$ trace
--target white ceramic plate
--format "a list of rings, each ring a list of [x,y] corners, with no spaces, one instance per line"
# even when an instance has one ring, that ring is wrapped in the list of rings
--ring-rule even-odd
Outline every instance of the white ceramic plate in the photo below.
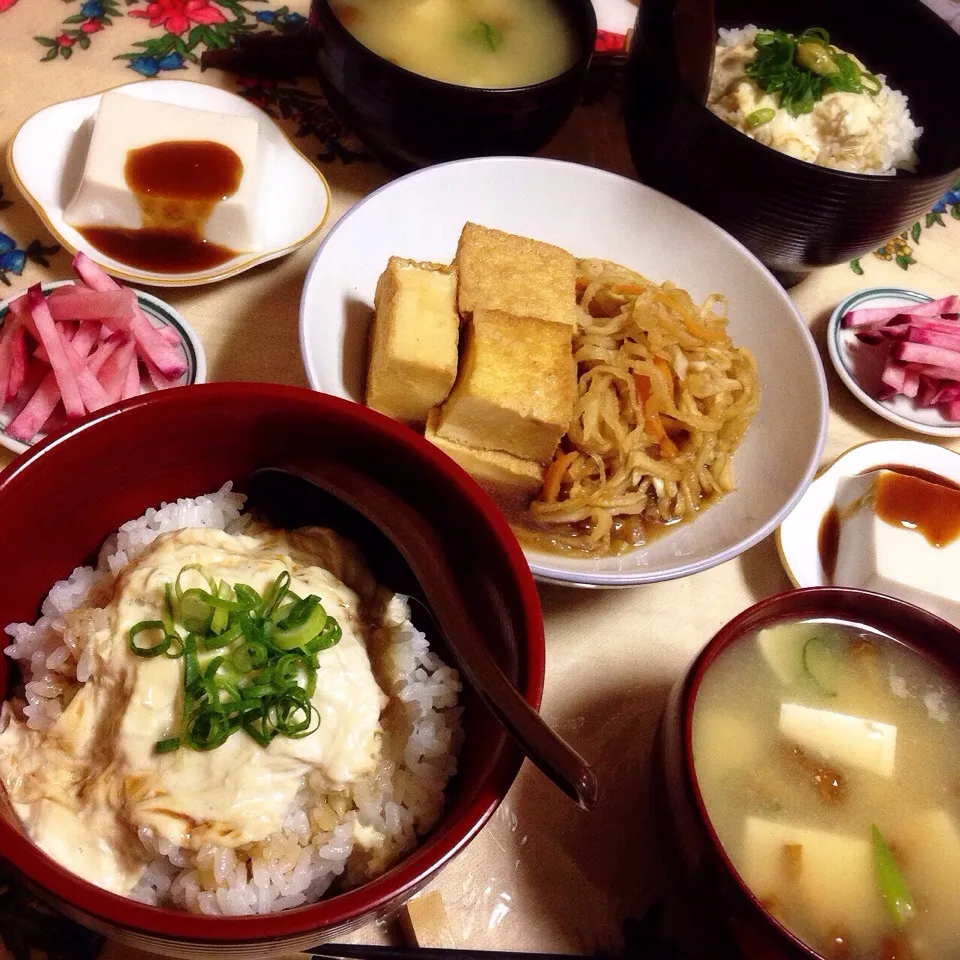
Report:
[[[700,300],[716,290],[728,296],[732,340],[751,349],[758,360],[763,394],[760,409],[733,463],[738,488],[691,523],[682,524],[642,548],[620,557],[589,559],[526,551],[534,574],[544,580],[591,586],[624,586],[685,576],[733,558],[772,532],[809,484],[820,458],[827,422],[825,378],[812,338],[788,296],[756,258],[717,226],[671,199],[633,181],[593,168],[538,158],[484,158],[435,166],[392,182],[356,205],[340,220],[320,247],[308,274],[301,301],[300,347],[311,386],[321,391],[362,402],[367,334],[376,282],[391,254],[422,260],[450,262],[464,222],[468,220],[557,244],[581,256],[605,258],[625,264],[656,280],[672,280]]]
[[[776,539],[784,569],[797,587],[825,586],[833,583],[824,570],[818,547],[819,533],[824,517],[834,504],[838,485],[841,479],[891,465],[907,466],[925,470],[960,484],[960,455],[944,447],[916,440],[889,440],[864,443],[845,452],[817,477],[778,530]],[[853,584],[834,584],[839,586],[857,586]]]
[[[180,342],[178,349],[187,365],[187,370],[179,380],[177,386],[206,382],[206,359],[200,339],[180,314],[164,301],[150,294],[136,290],[137,299],[146,316],[156,327],[167,326],[173,328],[179,336]],[[0,404],[0,444],[16,454],[26,451],[29,447],[45,438],[43,432],[37,435],[30,444],[23,443],[2,432],[11,419],[11,405]],[[0,302],[0,328],[5,318],[9,302],[23,295],[21,291]],[[42,290],[47,291],[76,281],[70,280],[42,283]],[[145,377],[141,384],[141,393],[151,392],[154,388]]]
[[[907,307],[932,300],[929,295],[903,288],[876,287],[859,291],[843,301],[832,314],[827,330],[828,350],[834,367],[846,386],[865,406],[887,420],[915,432],[933,436],[960,437],[960,423],[946,419],[938,407],[920,407],[912,399],[900,395],[884,400],[877,399],[884,362],[883,348],[858,341],[853,331],[841,329],[842,317],[854,309],[902,306]]]
[[[154,79],[127,84],[116,88],[131,96],[257,119],[266,148],[257,215],[263,225],[261,249],[239,255],[212,269],[181,273],[159,273],[137,269],[113,259],[94,249],[62,216],[82,173],[90,125],[85,122],[96,112],[101,94],[58,103],[39,111],[22,124],[9,144],[7,159],[15,183],[60,244],[73,253],[82,250],[109,273],[123,280],[157,286],[190,286],[221,280],[293,251],[319,233],[329,210],[329,189],[324,177],[264,112],[236,94],[199,82]]]

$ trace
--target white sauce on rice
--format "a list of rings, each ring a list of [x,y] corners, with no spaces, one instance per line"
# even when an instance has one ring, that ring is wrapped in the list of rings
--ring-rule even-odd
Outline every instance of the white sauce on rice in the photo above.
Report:
[[[37,625],[13,624],[8,654],[21,661],[26,673],[26,704],[4,704],[0,749],[0,778],[28,834],[46,853],[82,877],[115,892],[200,912],[236,914],[266,912],[317,899],[339,875],[356,884],[392,866],[439,817],[460,736],[457,674],[429,652],[425,638],[412,627],[405,601],[379,590],[354,547],[326,530],[276,531],[248,523],[235,535],[220,530],[236,518],[228,490],[217,495],[167,506],[124,528],[103,553],[98,573],[82,567],[52,590]],[[163,586],[194,562],[218,580],[245,583],[262,592],[286,569],[297,595],[316,594],[344,631],[338,644],[321,652],[313,703],[322,718],[318,730],[301,740],[278,737],[265,749],[240,730],[214,751],[181,750],[157,755],[153,744],[175,733],[182,702],[182,660],[137,657],[127,648],[130,626],[162,616]],[[194,523],[174,533],[178,517]]]
[[[868,174],[892,175],[898,170],[913,171],[916,165],[915,145],[923,131],[912,122],[906,96],[888,86],[883,75],[877,76],[883,87],[874,97],[865,93],[829,92],[810,111],[795,118],[779,106],[779,96],[766,93],[745,75],[745,67],[755,56],[754,38],[761,29],[750,25],[739,30],[720,29],[707,107],[721,119],[756,141],[801,160],[845,171]],[[770,108],[776,112],[773,120],[751,128],[746,119],[758,110]]]

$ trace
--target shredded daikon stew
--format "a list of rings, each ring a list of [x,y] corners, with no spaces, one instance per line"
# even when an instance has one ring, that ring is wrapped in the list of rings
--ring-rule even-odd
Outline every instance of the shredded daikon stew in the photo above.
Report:
[[[704,506],[734,488],[732,457],[759,406],[760,394],[756,363],[750,351],[734,345],[726,330],[726,298],[714,293],[699,305],[688,292],[668,282],[658,285],[633,271],[604,260],[589,259],[579,263],[578,291],[581,314],[573,345],[578,371],[578,389],[573,421],[547,474],[540,497],[530,505],[530,515],[539,531],[554,549],[601,554],[619,553],[642,544],[670,524],[695,517]]]

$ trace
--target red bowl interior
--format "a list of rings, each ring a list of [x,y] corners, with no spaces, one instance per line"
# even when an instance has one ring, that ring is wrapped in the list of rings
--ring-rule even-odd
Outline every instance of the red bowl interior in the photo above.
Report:
[[[799,954],[822,960],[819,954],[793,934],[770,914],[743,881],[724,849],[710,821],[697,780],[692,754],[692,724],[696,698],[701,682],[711,666],[726,649],[756,631],[784,621],[818,617],[832,617],[872,628],[899,640],[939,666],[955,682],[960,682],[960,629],[922,609],[900,600],[863,590],[831,587],[817,587],[790,591],[767,599],[749,608],[723,627],[701,652],[687,676],[682,696],[682,743],[684,772],[693,796],[700,824],[709,839],[713,858],[737,885],[754,910],[789,946],[792,956]]]
[[[479,628],[490,638],[492,651],[532,705],[539,708],[544,672],[544,637],[539,602],[530,570],[503,516],[467,474],[413,431],[361,406],[303,389],[271,385],[236,383],[184,387],[140,397],[103,412],[64,435],[50,439],[0,473],[0,625],[37,618],[41,601],[53,583],[95,556],[106,535],[160,501],[209,493],[230,479],[241,491],[248,473],[295,451],[336,456],[383,482],[431,520],[444,542],[447,559]],[[109,893],[78,878],[39,851],[10,821],[0,816],[0,852],[36,888],[99,926],[128,929],[176,939],[229,943],[262,941],[347,925],[397,902],[466,844],[498,806],[518,772],[523,757],[468,689],[462,696],[466,739],[442,820],[414,853],[379,879],[314,905],[256,917],[209,917],[150,907]],[[0,658],[0,682],[9,694],[6,658]]]

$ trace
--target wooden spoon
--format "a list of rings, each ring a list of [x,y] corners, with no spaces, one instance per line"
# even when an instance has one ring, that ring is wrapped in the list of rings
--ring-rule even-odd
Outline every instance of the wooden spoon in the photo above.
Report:
[[[496,663],[472,620],[446,561],[444,544],[420,514],[387,488],[343,463],[332,461],[319,462],[306,458],[290,460],[254,471],[249,478],[249,489],[254,490],[258,480],[272,474],[293,476],[332,496],[373,523],[396,548],[418,581],[459,668],[485,704],[521,748],[527,758],[583,809],[592,809],[598,794],[597,779],[588,764],[542,720]]]

